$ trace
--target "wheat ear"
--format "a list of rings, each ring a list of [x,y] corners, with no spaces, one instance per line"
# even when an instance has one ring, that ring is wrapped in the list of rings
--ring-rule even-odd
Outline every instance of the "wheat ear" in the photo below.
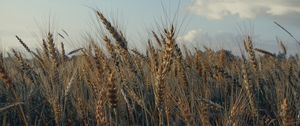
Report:
[[[126,50],[127,50],[127,42],[126,40],[121,33],[118,32],[115,27],[113,27],[109,21],[107,19],[101,12],[98,11],[96,12],[98,17],[99,17],[101,21],[109,32],[112,34],[113,38],[117,41],[120,46]]]

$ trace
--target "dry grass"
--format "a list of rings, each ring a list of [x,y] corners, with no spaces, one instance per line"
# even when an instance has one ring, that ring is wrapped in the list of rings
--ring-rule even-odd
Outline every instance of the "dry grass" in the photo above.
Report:
[[[168,126],[175,125],[187,125],[191,126],[198,125],[206,126],[213,125],[231,125],[235,126],[246,125],[283,125],[288,126],[300,124],[300,60],[298,56],[286,57],[286,47],[280,42],[283,53],[274,54],[259,48],[255,48],[250,35],[245,38],[244,45],[249,58],[236,57],[226,50],[215,51],[206,47],[205,51],[197,50],[194,54],[186,47],[180,48],[176,38],[177,32],[174,26],[167,27],[161,31],[162,34],[152,32],[154,38],[149,38],[146,55],[134,49],[127,48],[127,41],[122,32],[112,25],[108,19],[100,12],[96,12],[97,16],[108,32],[102,39],[91,38],[86,40],[88,47],[76,49],[70,52],[66,52],[64,45],[56,40],[57,34],[48,32],[42,43],[42,47],[35,52],[27,46],[21,38],[16,36],[27,52],[34,56],[30,60],[16,50],[12,50],[6,58],[1,55],[0,70],[0,124],[5,125],[145,125],[149,126],[156,125]],[[256,51],[264,55],[257,55]]]

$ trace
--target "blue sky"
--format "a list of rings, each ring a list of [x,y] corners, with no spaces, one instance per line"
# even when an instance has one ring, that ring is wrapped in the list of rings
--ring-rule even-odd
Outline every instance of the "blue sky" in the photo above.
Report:
[[[77,45],[84,44],[81,41],[85,32],[94,32],[95,22],[95,15],[91,8],[95,8],[101,11],[120,26],[125,32],[132,47],[143,48],[145,43],[150,36],[150,30],[157,30],[157,24],[162,24],[165,20],[165,14],[171,17],[175,14],[179,14],[177,24],[183,23],[178,35],[179,43],[195,46],[200,48],[204,45],[217,49],[224,48],[238,51],[237,41],[242,44],[240,36],[249,32],[253,35],[255,42],[255,46],[261,48],[275,52],[279,51],[278,45],[276,41],[276,37],[282,39],[287,46],[290,53],[299,53],[299,46],[284,32],[272,22],[277,21],[292,33],[296,38],[300,39],[300,1],[296,0],[197,0],[28,0],[24,1],[20,0],[0,0],[0,48],[4,50],[11,48],[20,48],[20,44],[17,41],[14,36],[19,35],[29,45],[33,47],[39,46],[40,42],[38,41],[41,36],[41,32],[46,32],[49,17],[50,17],[56,31],[66,30],[70,34],[71,40],[65,40],[69,49],[75,48]],[[177,8],[180,1],[180,9]]]

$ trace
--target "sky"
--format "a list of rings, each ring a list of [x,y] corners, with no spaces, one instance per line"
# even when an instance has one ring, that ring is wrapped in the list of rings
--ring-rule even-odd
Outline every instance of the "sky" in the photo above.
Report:
[[[21,48],[21,46],[15,38],[15,34],[19,36],[31,47],[39,47],[41,44],[41,34],[47,31],[49,22],[52,24],[50,28],[59,33],[63,30],[67,31],[69,35],[69,39],[57,41],[64,41],[68,49],[71,50],[79,46],[87,44],[83,40],[84,36],[88,33],[98,34],[98,27],[94,9],[101,11],[105,15],[126,34],[129,44],[133,48],[144,49],[147,41],[151,37],[151,30],[158,31],[160,27],[172,21],[175,16],[175,25],[178,29],[178,43],[186,45],[190,47],[196,47],[201,49],[205,46],[210,47],[217,50],[223,48],[231,50],[234,52],[239,52],[239,45],[242,45],[242,36],[250,34],[253,38],[255,47],[267,50],[276,53],[280,51],[277,40],[278,39],[282,40],[287,47],[289,54],[300,53],[299,49],[300,47],[289,35],[273,23],[275,21],[283,26],[298,39],[300,39],[300,0],[25,0],[0,0],[0,49],[6,51],[12,48]]]

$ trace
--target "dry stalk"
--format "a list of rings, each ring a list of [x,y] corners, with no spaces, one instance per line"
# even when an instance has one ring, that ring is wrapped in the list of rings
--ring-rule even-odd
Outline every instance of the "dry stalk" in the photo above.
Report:
[[[249,82],[248,74],[247,70],[246,65],[244,62],[242,65],[243,80],[243,84],[246,91],[247,96],[250,104],[252,116],[254,117],[258,117],[258,113],[256,101],[255,96],[254,89],[254,85]]]
[[[270,56],[274,58],[276,58],[276,55],[268,51],[261,49],[255,48],[254,50],[264,54]]]

